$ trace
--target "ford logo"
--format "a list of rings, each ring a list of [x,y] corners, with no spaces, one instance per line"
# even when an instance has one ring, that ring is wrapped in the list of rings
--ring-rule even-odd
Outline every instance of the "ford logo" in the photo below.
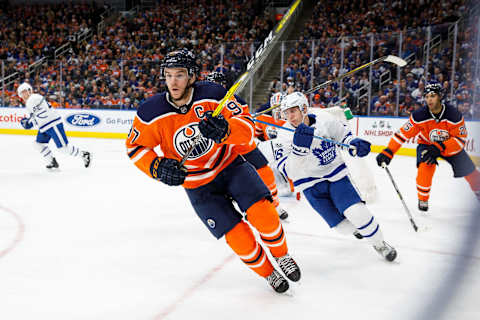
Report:
[[[82,113],[80,114],[74,114],[67,117],[66,120],[68,123],[74,126],[85,127],[94,126],[100,123],[100,118],[91,114]]]

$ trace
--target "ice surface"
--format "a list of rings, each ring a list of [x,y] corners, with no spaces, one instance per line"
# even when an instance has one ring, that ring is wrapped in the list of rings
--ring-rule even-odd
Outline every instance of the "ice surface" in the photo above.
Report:
[[[85,169],[80,158],[67,157],[51,146],[60,165],[60,172],[48,172],[33,145],[33,136],[0,135],[0,319],[13,320],[47,319],[51,320],[196,319],[276,319],[356,319],[380,320],[389,319],[445,319],[468,320],[480,319],[480,249],[475,245],[480,227],[475,199],[464,179],[454,179],[448,164],[442,161],[435,175],[428,216],[416,211],[415,158],[396,156],[391,164],[390,169],[418,225],[423,231],[415,234],[386,173],[376,166],[373,155],[368,156],[379,190],[379,198],[370,208],[380,223],[386,240],[398,250],[398,260],[393,263],[384,262],[365,241],[334,233],[304,200],[298,202],[293,198],[282,198],[283,205],[289,212],[289,219],[284,225],[291,254],[297,261],[303,272],[301,283],[293,286],[288,295],[277,294],[233,254],[223,239],[216,241],[196,216],[182,188],[166,186],[150,179],[138,170],[126,156],[122,140],[72,138],[70,142],[93,153],[92,168]],[[462,249],[466,238],[471,248],[466,253]]]

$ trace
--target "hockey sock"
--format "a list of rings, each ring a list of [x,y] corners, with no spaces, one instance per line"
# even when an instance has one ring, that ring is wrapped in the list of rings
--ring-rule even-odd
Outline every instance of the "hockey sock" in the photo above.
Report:
[[[357,230],[353,224],[347,219],[345,219],[342,221],[334,227],[332,228],[334,229],[338,232],[343,235],[351,235]]]
[[[251,206],[247,211],[247,217],[249,222],[258,230],[263,241],[274,257],[281,257],[288,253],[288,249],[284,232],[277,213],[272,203],[266,199],[262,199]]]
[[[74,157],[82,156],[80,155],[82,154],[79,148],[69,143],[66,146],[59,149],[61,151],[64,153]]]
[[[36,147],[39,151],[46,163],[51,163],[53,160],[53,156],[51,151],[48,146],[48,143],[41,143],[35,142],[35,145]]]
[[[384,239],[378,223],[376,221],[374,217],[364,203],[358,202],[345,210],[344,214],[347,218],[357,229],[360,234],[370,243],[377,246],[381,245]]]
[[[265,277],[271,274],[273,270],[273,266],[267,257],[265,252],[261,245],[256,240],[251,229],[246,222],[241,221],[231,230],[225,235],[226,242],[245,264],[262,277]]]
[[[433,176],[435,172],[436,168],[436,164],[427,164],[421,161],[418,168],[416,180],[417,188],[418,199],[422,201],[428,201],[432,183]]]
[[[466,176],[465,177],[471,188],[477,197],[480,201],[480,173],[479,171],[475,169],[473,172]]]
[[[274,202],[273,202],[276,208],[279,205],[278,192],[273,170],[267,165],[263,167],[258,169],[257,168],[257,172],[263,181],[270,191]]]

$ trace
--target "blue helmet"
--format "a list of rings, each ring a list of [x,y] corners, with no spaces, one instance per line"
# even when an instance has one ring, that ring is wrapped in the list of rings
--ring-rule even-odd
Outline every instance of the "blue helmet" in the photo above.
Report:
[[[424,96],[430,93],[435,93],[439,95],[440,97],[440,99],[443,95],[443,90],[442,86],[438,83],[429,83],[431,84],[427,84],[424,89]]]
[[[166,55],[161,64],[161,76],[164,77],[165,73],[164,74],[165,68],[186,68],[189,76],[196,75],[199,71],[199,67],[196,62],[196,57],[194,53],[186,49],[183,49],[170,52]]]

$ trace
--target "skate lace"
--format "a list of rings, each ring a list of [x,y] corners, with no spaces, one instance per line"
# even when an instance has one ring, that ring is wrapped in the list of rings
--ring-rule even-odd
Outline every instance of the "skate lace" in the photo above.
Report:
[[[288,254],[284,256],[279,258],[277,261],[279,265],[282,270],[287,276],[297,270],[297,267],[295,263],[291,257]]]
[[[279,287],[282,284],[283,280],[281,276],[275,271],[273,271],[272,274],[267,277],[267,280],[271,286],[272,285],[275,288]]]

